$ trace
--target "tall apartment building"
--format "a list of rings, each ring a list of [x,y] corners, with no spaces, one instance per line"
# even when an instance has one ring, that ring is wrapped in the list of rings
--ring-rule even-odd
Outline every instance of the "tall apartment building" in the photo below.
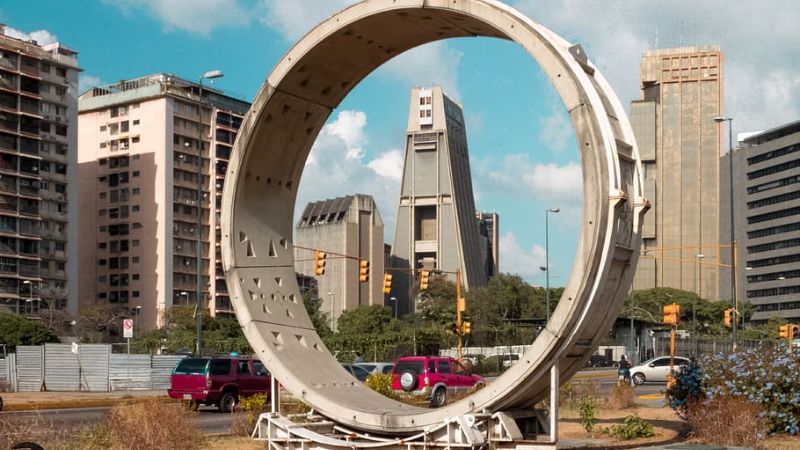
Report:
[[[5,35],[5,27],[0,24],[0,310],[33,315],[40,309],[77,311],[77,212],[77,92],[79,67],[76,52],[56,43],[41,46],[34,41],[23,41]]]
[[[750,321],[764,324],[770,317],[780,317],[794,323],[800,323],[800,207],[800,120],[747,137],[741,141],[738,150],[733,153],[734,237],[737,242],[737,298],[749,301],[755,307]],[[721,162],[722,200],[721,233],[726,240],[729,235],[729,154]],[[729,272],[723,272],[720,289],[727,294],[730,290]],[[723,261],[728,265],[727,253]]]
[[[392,251],[393,266],[400,269],[394,272],[393,295],[399,300],[399,314],[413,312],[416,306],[410,297],[419,269],[449,271],[450,280],[455,280],[454,272],[460,271],[462,283],[466,289],[485,285],[487,278],[481,257],[479,227],[476,219],[465,124],[461,107],[445,95],[439,86],[430,89],[418,88],[412,89],[405,149],[404,167]]]
[[[348,196],[308,203],[296,227],[294,240],[295,266],[300,278],[304,276],[315,276],[314,259],[314,249],[326,252],[325,274],[317,277],[317,290],[322,302],[320,310],[328,315],[333,330],[337,329],[338,320],[343,312],[361,306],[385,304],[383,291],[384,261],[383,223],[374,199],[368,195],[357,194]],[[359,280],[361,259],[369,262],[369,278],[366,283]]]
[[[727,251],[720,247],[719,222],[719,159],[721,155],[721,126],[713,120],[722,113],[723,56],[718,46],[651,50],[645,51],[641,61],[641,99],[631,103],[631,121],[638,145],[645,175],[645,195],[653,206],[646,215],[643,231],[642,251],[634,281],[634,289],[668,287],[697,292],[702,298],[719,299],[720,253]]]
[[[499,214],[495,212],[475,212],[479,227],[481,259],[484,265],[484,269],[487,279],[499,274]]]
[[[79,131],[79,174],[82,238],[80,252],[81,273],[79,291],[82,303],[107,302],[123,310],[141,308],[138,323],[146,330],[162,325],[165,311],[174,305],[195,304],[197,299],[197,243],[198,209],[202,210],[202,300],[214,314],[231,314],[232,310],[221,266],[219,217],[224,179],[233,142],[249,104],[207,87],[201,91],[197,83],[162,73],[92,89],[80,96]],[[202,185],[202,200],[198,206],[198,184]],[[202,103],[202,129],[198,112]]]

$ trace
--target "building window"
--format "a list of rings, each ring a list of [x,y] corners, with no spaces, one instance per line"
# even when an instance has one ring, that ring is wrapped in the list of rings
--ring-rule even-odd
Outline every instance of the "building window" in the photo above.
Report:
[[[132,126],[133,125],[139,125],[140,121],[137,119],[138,120],[133,120]]]
[[[105,132],[107,130],[107,126],[106,125],[102,125],[101,127],[100,125],[100,132]]]
[[[60,261],[58,262],[57,263],[57,270],[61,271],[65,271],[65,263]]]

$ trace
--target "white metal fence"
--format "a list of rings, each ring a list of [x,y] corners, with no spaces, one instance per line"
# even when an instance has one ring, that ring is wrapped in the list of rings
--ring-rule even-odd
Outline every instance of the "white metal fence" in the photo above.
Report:
[[[184,356],[171,355],[125,354],[113,354],[110,345],[102,344],[83,344],[79,345],[59,344],[46,344],[42,346],[18,346],[15,354],[9,354],[7,358],[0,360],[0,380],[8,381],[13,391],[103,391],[162,389],[168,389],[170,382],[170,376],[173,369]]]

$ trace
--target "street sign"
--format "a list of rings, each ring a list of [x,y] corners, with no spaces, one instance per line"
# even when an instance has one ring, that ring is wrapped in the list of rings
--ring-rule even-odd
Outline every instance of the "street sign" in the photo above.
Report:
[[[133,319],[124,319],[123,322],[123,337],[126,338],[131,338],[133,337],[133,333],[134,325]]]

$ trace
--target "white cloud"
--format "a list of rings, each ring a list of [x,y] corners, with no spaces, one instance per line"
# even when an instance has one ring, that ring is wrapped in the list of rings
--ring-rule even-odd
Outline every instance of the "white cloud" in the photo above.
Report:
[[[517,240],[516,235],[512,232],[507,232],[500,236],[500,271],[506,273],[517,274],[529,280],[542,274],[540,267],[546,266],[546,256],[545,249],[539,245],[535,245],[528,249],[524,249]]]
[[[372,195],[378,206],[389,241],[393,228],[399,195],[400,177],[393,166],[393,161],[402,156],[396,156],[397,150],[390,150],[372,159],[367,158],[363,147],[368,141],[364,129],[367,123],[367,115],[360,111],[340,111],[333,122],[324,126],[317,139],[305,166],[299,189],[295,213],[296,221],[307,203],[357,193]]]
[[[92,88],[106,84],[101,78],[87,74],[81,73],[79,76],[79,93],[81,94]]]
[[[457,101],[461,98],[458,86],[458,74],[463,54],[447,45],[445,41],[437,41],[417,47],[397,56],[389,61],[379,69],[379,73],[385,74],[405,84],[409,88],[415,86],[428,86],[437,85],[442,87],[447,95]]]
[[[547,145],[549,150],[557,152],[562,152],[568,149],[575,150],[576,148],[574,136],[575,136],[573,127],[568,115],[562,105],[551,102],[548,115],[540,119],[538,135],[539,141]]]
[[[347,6],[357,2],[352,0],[263,0],[264,13],[261,21],[266,25],[277,30],[289,41],[294,41],[305,34],[322,21]]]
[[[5,35],[11,37],[27,41],[32,40],[36,41],[38,45],[42,46],[58,42],[58,37],[46,30],[38,30],[28,33],[16,29],[11,27],[5,27]]]
[[[536,163],[532,162],[527,154],[510,154],[504,156],[500,163],[493,166],[492,161],[482,161],[474,171],[481,186],[488,191],[492,191],[523,196],[536,201],[547,201],[562,205],[580,205],[582,197],[582,175],[580,163],[570,162],[564,165]]]
[[[398,149],[393,149],[380,155],[376,158],[368,163],[368,167],[381,176],[396,180],[400,180],[402,176],[403,166],[403,152]]]
[[[770,0],[763,2],[743,2],[734,8],[726,0],[676,0],[668,2],[635,2],[620,0],[593,2],[578,0],[519,0],[509,2],[518,9],[572,42],[581,42],[592,60],[609,80],[624,104],[639,97],[639,63],[642,51],[649,48],[664,48],[697,45],[720,45],[724,55],[724,96],[725,114],[734,117],[735,132],[767,129],[796,119],[800,110],[800,59],[796,55],[796,42],[800,41],[800,9],[793,0]]]
[[[144,11],[162,22],[166,30],[177,29],[188,32],[206,36],[217,27],[231,27],[248,24],[250,20],[251,13],[241,4],[240,0],[102,0],[107,4],[115,6],[126,13]]]

